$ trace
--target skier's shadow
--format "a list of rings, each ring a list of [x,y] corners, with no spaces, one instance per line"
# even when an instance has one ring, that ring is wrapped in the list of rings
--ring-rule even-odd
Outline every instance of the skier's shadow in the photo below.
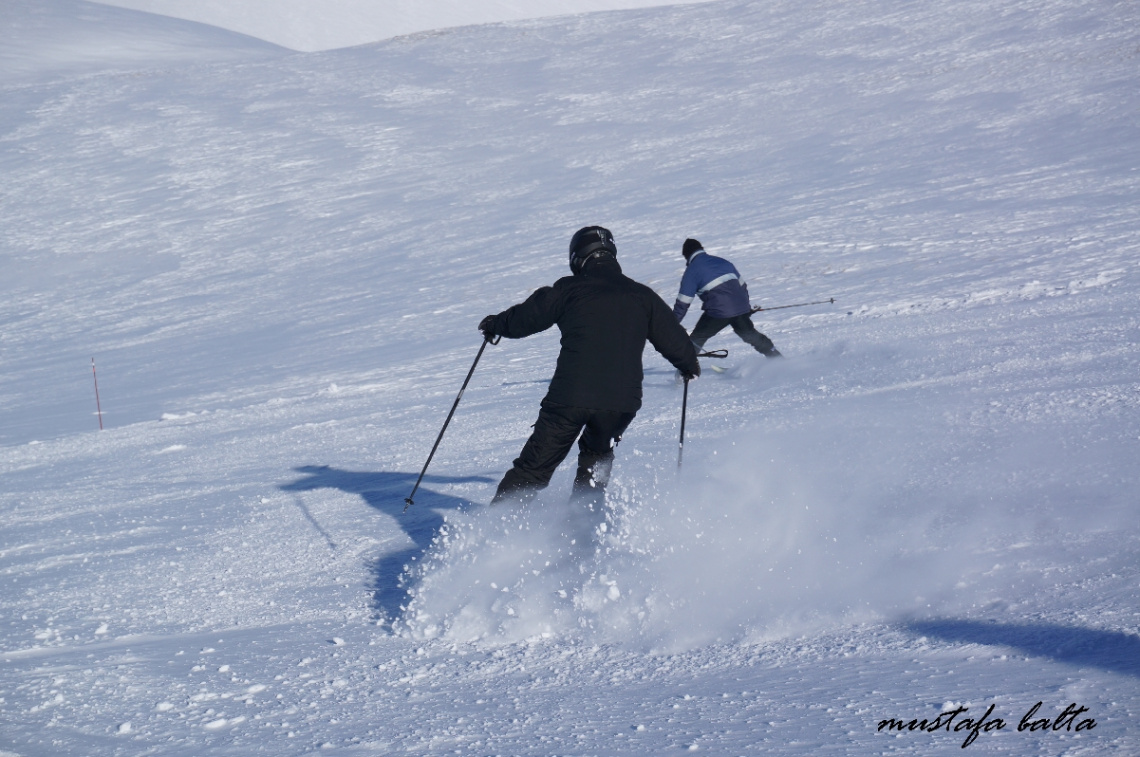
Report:
[[[405,565],[425,552],[444,523],[441,510],[458,509],[471,505],[470,501],[425,489],[422,484],[445,484],[492,481],[480,476],[455,477],[426,475],[415,496],[415,505],[404,511],[405,500],[418,478],[417,474],[398,472],[358,472],[342,470],[326,466],[301,466],[293,469],[304,476],[279,488],[284,491],[298,492],[329,488],[360,495],[368,505],[394,518],[415,545],[407,549],[375,558],[371,566],[373,602],[378,614],[387,619],[396,618],[407,595],[406,589],[400,587],[399,580]]]
[[[949,619],[932,619],[907,623],[905,628],[913,633],[949,641],[1015,648],[1029,655],[1049,658],[1062,663],[1083,667],[1092,667],[1140,678],[1140,636],[1120,632],[1043,623],[1021,623],[1011,624],[981,620]]]

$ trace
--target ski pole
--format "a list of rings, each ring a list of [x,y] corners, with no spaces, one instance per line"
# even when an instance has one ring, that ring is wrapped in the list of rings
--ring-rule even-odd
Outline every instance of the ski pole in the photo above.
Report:
[[[99,400],[99,396],[96,371],[94,358],[92,357],[91,361],[92,367],[95,390],[95,394],[97,403],[97,413],[99,421],[99,426],[100,430],[103,430],[103,423],[101,413],[101,406]]]
[[[771,307],[766,307],[756,306],[751,309],[751,313],[773,310],[824,304],[834,304],[835,300],[834,298],[829,298],[828,300],[813,302]]]
[[[680,469],[682,464],[685,426],[687,409],[687,400],[689,384],[689,378],[684,378],[684,386],[679,446],[678,459],[678,469]]]
[[[687,401],[689,382],[690,379],[684,378],[684,385],[680,434],[678,460],[678,468],[682,466],[685,425],[687,412]],[[729,355],[727,349],[720,349],[711,351],[699,352],[697,357],[716,358],[725,358]]]
[[[485,338],[476,356],[446,419],[438,435],[411,493],[405,499],[405,506],[402,512],[406,512],[408,508],[414,504],[413,498],[440,443],[446,429],[452,418],[487,344],[497,344],[501,339],[500,335],[492,338]]]

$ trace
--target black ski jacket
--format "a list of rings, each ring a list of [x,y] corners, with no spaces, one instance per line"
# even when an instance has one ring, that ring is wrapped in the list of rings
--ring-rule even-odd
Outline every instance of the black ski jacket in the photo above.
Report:
[[[694,346],[666,303],[652,289],[625,276],[615,258],[601,257],[588,262],[582,273],[557,280],[553,286],[539,288],[527,300],[494,316],[493,333],[510,338],[523,338],[557,325],[561,332],[561,349],[546,399],[564,405],[581,408],[635,412],[641,407],[643,374],[642,355],[646,341],[682,372],[698,375],[700,371]]]

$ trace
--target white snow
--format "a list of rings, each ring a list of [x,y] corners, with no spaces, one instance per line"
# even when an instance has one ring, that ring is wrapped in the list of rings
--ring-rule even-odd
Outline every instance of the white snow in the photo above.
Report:
[[[188,22],[67,0],[0,1],[0,755],[373,755],[960,754],[1036,755],[1135,754],[1140,747],[1140,529],[1136,521],[1140,443],[1140,28],[1134,3],[1044,0],[717,2],[466,27],[308,55]],[[618,449],[608,509],[589,513],[568,507],[569,462],[531,508],[485,505],[530,430],[559,349],[555,332],[487,348],[409,512],[405,500],[481,343],[475,324],[566,273],[565,246],[575,229],[596,222],[614,230],[624,270],[672,301],[681,273],[680,242],[692,235],[739,265],[759,306],[837,299],[835,305],[761,312],[755,320],[788,358],[768,362],[726,332],[708,344],[730,350],[724,375],[709,372],[690,387],[683,469],[676,467],[681,397],[670,366],[648,350],[644,406]],[[96,414],[91,358],[97,362],[103,432]],[[918,730],[961,707],[952,725]]]

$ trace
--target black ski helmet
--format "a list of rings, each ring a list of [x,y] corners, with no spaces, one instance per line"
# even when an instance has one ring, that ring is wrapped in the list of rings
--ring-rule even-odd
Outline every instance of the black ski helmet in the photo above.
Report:
[[[591,259],[599,256],[608,254],[616,259],[617,251],[613,236],[609,230],[599,226],[589,226],[581,229],[574,234],[569,244],[569,262],[572,272],[577,274],[582,271],[586,262]]]

